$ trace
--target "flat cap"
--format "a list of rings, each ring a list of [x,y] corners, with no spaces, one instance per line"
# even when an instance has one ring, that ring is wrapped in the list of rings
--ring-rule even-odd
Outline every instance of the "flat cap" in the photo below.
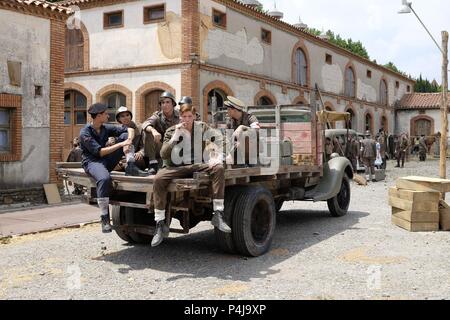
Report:
[[[226,107],[233,108],[240,111],[244,112],[245,104],[240,100],[232,96],[227,96],[227,101],[223,102]]]
[[[104,104],[100,103],[96,103],[92,105],[91,105],[89,109],[88,108],[88,113],[91,115],[96,115],[102,113],[108,109],[108,107]]]

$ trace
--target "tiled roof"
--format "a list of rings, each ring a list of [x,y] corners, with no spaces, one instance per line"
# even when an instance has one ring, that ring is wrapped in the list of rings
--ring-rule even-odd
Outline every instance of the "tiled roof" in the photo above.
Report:
[[[52,11],[56,11],[62,13],[71,14],[72,10],[64,6],[59,3],[51,3],[46,1],[40,0],[7,0],[7,2],[13,3],[17,3],[23,5],[40,7],[45,8],[47,8]]]
[[[414,93],[412,94],[408,94],[404,95],[399,104],[397,108],[400,109],[439,109],[441,101],[441,93]],[[450,93],[449,95],[449,108],[450,106]]]

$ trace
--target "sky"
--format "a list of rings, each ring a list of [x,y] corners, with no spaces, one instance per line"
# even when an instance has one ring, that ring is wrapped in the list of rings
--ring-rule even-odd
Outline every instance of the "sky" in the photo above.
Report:
[[[436,79],[438,83],[442,83],[442,54],[427,32],[413,13],[407,14],[397,14],[401,7],[402,0],[276,0],[276,8],[284,13],[283,21],[293,24],[298,23],[299,18],[310,27],[325,31],[330,30],[344,38],[362,42],[369,54],[371,60],[376,60],[378,64],[385,64],[391,61],[402,71],[417,79],[420,75],[431,80]],[[450,31],[450,0],[412,0],[412,7],[441,47],[442,41],[441,31]],[[273,9],[275,0],[258,0],[264,5],[264,9]]]

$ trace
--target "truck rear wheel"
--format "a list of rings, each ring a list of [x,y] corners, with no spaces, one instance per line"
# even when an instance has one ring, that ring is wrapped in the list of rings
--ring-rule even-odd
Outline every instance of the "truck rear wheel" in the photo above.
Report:
[[[241,195],[242,188],[236,187],[231,188],[227,188],[225,195],[225,209],[223,217],[226,223],[231,227],[232,225],[233,214],[237,198]],[[225,233],[214,227],[214,230],[216,241],[220,249],[226,253],[235,254],[236,252],[235,246],[233,240],[233,235],[229,233]]]
[[[113,205],[112,204],[112,208],[111,212],[113,224],[115,227],[119,227],[126,224],[126,217],[124,208],[119,206]],[[126,233],[120,229],[116,228],[118,229],[115,229],[116,234],[123,240],[130,243],[134,243],[133,239],[131,238],[129,234]]]
[[[350,185],[348,177],[345,174],[342,180],[341,188],[339,192],[334,198],[327,200],[328,207],[330,212],[333,217],[341,217],[347,214],[350,203],[351,196],[351,192]]]
[[[148,209],[142,209],[127,207],[121,207],[125,210],[125,214],[127,218],[127,224],[132,225],[138,225],[151,226],[155,225],[154,219],[154,215],[148,213]],[[153,236],[148,235],[135,232],[129,232],[129,236],[130,236],[134,243],[141,244],[150,244],[153,238]]]
[[[274,200],[271,192],[264,188],[260,187],[249,187],[242,190],[239,197],[237,198],[233,214],[232,231],[235,246],[238,252],[244,255],[256,257],[262,255],[268,251],[272,242],[276,221],[276,214]]]

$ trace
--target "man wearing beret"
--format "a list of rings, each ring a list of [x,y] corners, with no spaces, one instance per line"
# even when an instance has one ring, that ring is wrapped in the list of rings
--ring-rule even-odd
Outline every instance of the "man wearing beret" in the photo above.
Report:
[[[127,165],[126,174],[135,176],[140,175],[141,171],[136,167],[134,153],[130,149],[134,136],[134,129],[107,124],[109,117],[106,104],[96,103],[89,108],[88,112],[91,116],[93,120],[92,124],[87,125],[80,131],[80,138],[81,148],[83,152],[82,157],[82,166],[86,173],[96,180],[97,192],[97,199],[101,212],[102,233],[107,233],[111,232],[112,228],[110,224],[109,203],[109,199],[112,189],[112,183],[110,173],[119,162],[124,154],[126,155]],[[110,136],[117,137],[117,143],[109,147],[105,147]]]
[[[239,142],[243,133],[249,129],[259,129],[260,127],[258,120],[255,116],[249,113],[245,112],[245,104],[240,100],[232,96],[228,96],[224,104],[227,108],[227,112],[229,117],[227,124],[227,129],[231,129],[235,131],[232,136],[232,140],[240,152],[243,159],[248,158],[249,150],[248,146],[245,148],[239,148]],[[231,162],[233,157],[231,154],[227,159],[227,163]]]

